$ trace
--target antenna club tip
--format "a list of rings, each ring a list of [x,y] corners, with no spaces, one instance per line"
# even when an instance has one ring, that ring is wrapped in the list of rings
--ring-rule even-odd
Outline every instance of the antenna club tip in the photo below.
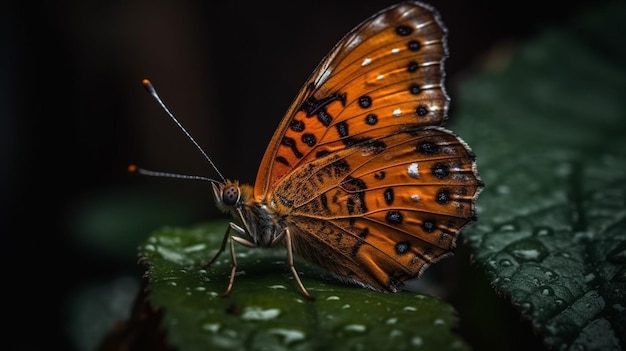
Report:
[[[155,94],[155,90],[151,82],[147,79],[143,79],[142,82],[142,84],[144,87],[149,93],[153,95]]]
[[[127,168],[129,173],[137,173],[138,171],[138,169],[136,165],[134,164],[129,164]]]

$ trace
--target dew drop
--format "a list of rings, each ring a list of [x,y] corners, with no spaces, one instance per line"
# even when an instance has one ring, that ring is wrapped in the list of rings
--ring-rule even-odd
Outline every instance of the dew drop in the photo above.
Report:
[[[237,258],[247,258],[249,255],[249,253],[247,252],[237,252],[236,255]]]
[[[440,318],[438,318],[434,320],[433,323],[436,326],[441,326],[446,324],[444,320]]]
[[[594,273],[589,273],[584,276],[585,282],[588,283],[592,282],[596,277]]]
[[[298,330],[279,328],[274,328],[269,330],[269,333],[281,336],[284,344],[287,345],[305,339],[306,335],[304,332]]]
[[[526,262],[540,262],[544,260],[548,255],[548,249],[539,241],[535,239],[531,238],[527,238],[513,243],[508,246],[504,249],[519,260]]]
[[[247,307],[244,312],[241,316],[242,319],[247,320],[270,320],[275,318],[280,315],[280,309],[263,309],[259,307]]]
[[[412,306],[406,306],[402,309],[406,312],[410,312],[417,311],[417,308]]]
[[[547,269],[544,273],[545,277],[550,280],[553,280],[558,279],[558,275],[552,271],[548,270]]]
[[[184,261],[184,258],[182,254],[178,251],[167,248],[163,246],[159,246],[156,250],[162,257],[164,259],[171,262],[180,262]]]
[[[517,226],[515,224],[511,223],[506,223],[502,224],[496,228],[497,231],[506,232],[513,232],[518,230]]]
[[[502,267],[509,267],[513,265],[511,261],[508,259],[502,259],[499,261],[499,265]]]
[[[215,333],[219,331],[220,327],[220,324],[218,323],[206,323],[202,325],[202,329],[205,330]]]
[[[344,330],[349,331],[355,332],[359,332],[361,333],[366,331],[367,329],[365,325],[357,324],[349,324],[344,327]]]
[[[519,250],[514,250],[512,251],[515,256],[525,261],[540,261],[539,257],[540,253],[540,251],[532,249],[517,249]]]
[[[195,245],[188,246],[184,248],[183,247],[183,251],[190,253],[194,252],[203,251],[206,249],[207,245],[205,244],[197,244]]]
[[[547,296],[553,296],[554,294],[554,290],[549,286],[543,286],[538,289],[540,290],[542,295]]]
[[[398,320],[398,318],[392,318],[394,317],[387,319],[385,323],[385,324],[390,325],[396,324]]]
[[[279,284],[278,285],[274,285],[268,286],[268,288],[277,290],[278,289],[282,289],[286,290],[287,289],[286,286]]]
[[[337,296],[330,296],[326,298],[327,301],[334,300],[339,300],[341,299]]]
[[[411,339],[411,344],[418,347],[423,345],[423,341],[422,337],[416,336]]]
[[[533,235],[539,237],[552,235],[554,232],[553,228],[542,226],[540,227],[538,227],[534,228]]]

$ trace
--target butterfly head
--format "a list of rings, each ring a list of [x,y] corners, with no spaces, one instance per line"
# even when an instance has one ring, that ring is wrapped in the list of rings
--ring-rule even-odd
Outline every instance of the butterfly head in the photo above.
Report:
[[[237,208],[251,196],[252,190],[252,186],[245,184],[240,184],[238,180],[233,181],[227,180],[224,182],[212,182],[213,192],[216,205],[220,210],[226,213],[231,212],[232,209]]]

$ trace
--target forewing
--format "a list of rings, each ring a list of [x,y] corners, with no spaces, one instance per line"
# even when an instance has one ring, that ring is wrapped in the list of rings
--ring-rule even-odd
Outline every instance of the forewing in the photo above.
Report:
[[[442,124],[446,117],[449,99],[443,86],[444,73],[443,64],[447,56],[446,30],[438,14],[430,6],[415,2],[407,2],[384,9],[356,27],[342,39],[322,61],[305,84],[288,110],[270,142],[258,171],[254,192],[257,199],[265,198],[272,188],[287,174],[328,153],[337,151],[368,139],[380,138],[391,126],[401,127],[408,124],[425,126]]]

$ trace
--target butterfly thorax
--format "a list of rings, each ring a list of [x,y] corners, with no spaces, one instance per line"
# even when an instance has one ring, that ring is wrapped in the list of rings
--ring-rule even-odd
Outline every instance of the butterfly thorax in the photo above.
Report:
[[[214,196],[217,208],[226,213],[230,213],[243,231],[237,233],[243,238],[252,243],[256,247],[271,247],[281,242],[285,234],[286,224],[284,220],[285,216],[278,213],[275,208],[264,200],[254,199],[252,186],[248,184],[241,184],[237,181],[226,180],[224,183],[217,184],[213,184]]]

